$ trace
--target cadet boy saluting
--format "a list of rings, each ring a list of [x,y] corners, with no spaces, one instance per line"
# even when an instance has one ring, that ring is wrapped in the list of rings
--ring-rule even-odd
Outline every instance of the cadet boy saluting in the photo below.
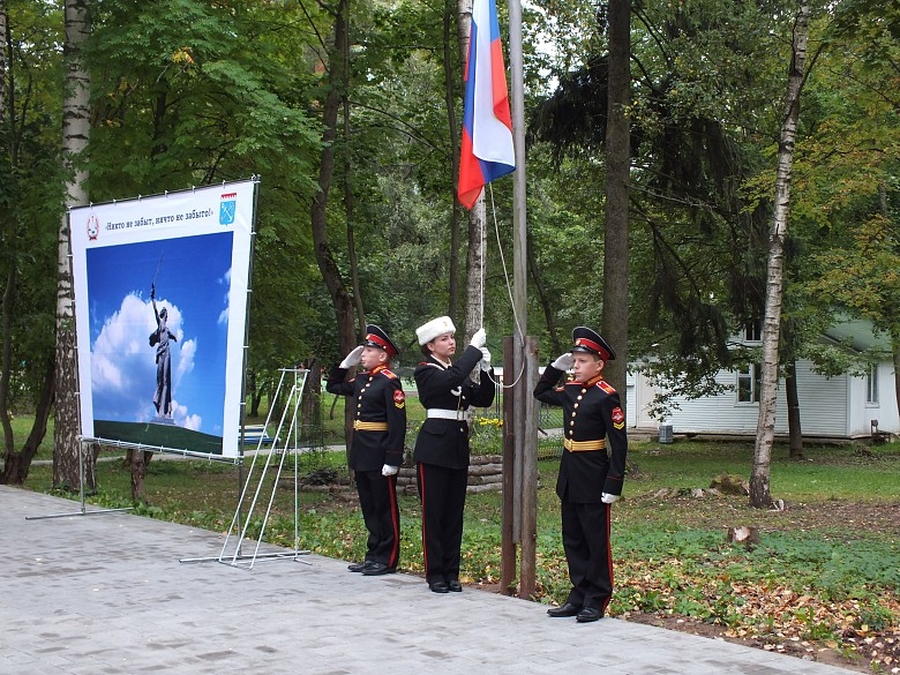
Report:
[[[338,366],[333,367],[327,379],[326,390],[331,393],[351,397],[355,404],[354,430],[349,451],[349,465],[354,472],[361,510],[368,533],[367,551],[363,561],[349,565],[348,570],[370,576],[395,573],[399,558],[400,528],[396,488],[397,474],[403,459],[406,424],[405,396],[399,377],[388,369],[390,360],[399,354],[397,347],[379,326],[368,324],[364,344],[353,349]],[[365,371],[344,382],[348,370],[360,363]]]
[[[617,392],[603,380],[602,373],[606,361],[615,359],[615,352],[598,333],[584,326],[573,329],[573,345],[572,352],[561,355],[546,368],[533,393],[539,401],[563,407],[564,443],[556,490],[561,501],[562,535],[572,588],[564,605],[547,610],[551,617],[575,617],[579,623],[592,622],[603,617],[611,597],[613,580],[612,559],[609,539],[610,523],[610,505],[619,499],[622,492],[627,446],[624,415]],[[574,378],[560,387],[554,386],[570,367],[574,372]]]

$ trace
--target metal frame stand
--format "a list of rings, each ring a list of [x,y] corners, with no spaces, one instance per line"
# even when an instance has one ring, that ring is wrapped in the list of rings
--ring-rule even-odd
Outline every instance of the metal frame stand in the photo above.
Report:
[[[252,568],[258,559],[292,558],[296,561],[312,564],[298,557],[311,552],[299,549],[299,458],[300,454],[298,416],[304,388],[309,373],[307,369],[283,368],[273,400],[277,401],[286,385],[285,380],[289,374],[293,375],[293,382],[273,438],[268,436],[272,414],[271,406],[255,449],[233,518],[220,553],[217,557],[179,559],[181,563],[215,561],[235,567]],[[288,453],[294,456],[294,550],[264,554],[259,552]],[[271,480],[271,490],[252,554],[242,554],[242,548],[266,481]],[[246,505],[246,513],[241,526],[241,514]],[[270,439],[271,443],[267,449],[262,446]],[[264,461],[259,461],[264,454]]]
[[[106,513],[128,511],[133,510],[133,507],[127,507],[107,509],[86,510],[86,505],[84,487],[85,475],[84,446],[88,443],[92,442],[94,439],[79,438],[78,448],[80,487],[80,511],[74,512],[55,514],[51,514],[40,516],[26,516],[24,520],[36,520],[77,516],[96,515]]]

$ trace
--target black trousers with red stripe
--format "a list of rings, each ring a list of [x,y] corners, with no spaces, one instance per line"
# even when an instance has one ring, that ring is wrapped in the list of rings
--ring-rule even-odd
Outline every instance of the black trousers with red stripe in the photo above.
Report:
[[[567,561],[572,588],[567,600],[571,604],[599,609],[604,613],[611,598],[613,583],[613,569],[609,537],[610,527],[610,506],[602,503],[573,503],[563,498],[561,505],[563,543]]]
[[[384,477],[380,471],[355,472],[357,491],[365,525],[368,531],[367,548],[365,560],[379,562],[391,567],[396,567],[399,559],[400,532],[399,511],[396,494],[397,476]]]
[[[459,578],[463,520],[468,472],[468,468],[454,469],[419,462],[417,466],[418,488],[422,510],[422,537],[426,579],[428,583],[455,580]]]

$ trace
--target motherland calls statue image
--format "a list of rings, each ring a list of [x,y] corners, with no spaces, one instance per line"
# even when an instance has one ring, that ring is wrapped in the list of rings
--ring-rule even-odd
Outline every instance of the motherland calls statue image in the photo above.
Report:
[[[157,329],[149,337],[150,346],[156,346],[156,365],[157,373],[156,377],[157,385],[153,400],[157,413],[157,418],[172,419],[171,364],[170,341],[177,341],[176,336],[167,328],[167,321],[168,313],[165,307],[158,311],[155,299],[155,281],[151,286],[151,300],[157,325]]]

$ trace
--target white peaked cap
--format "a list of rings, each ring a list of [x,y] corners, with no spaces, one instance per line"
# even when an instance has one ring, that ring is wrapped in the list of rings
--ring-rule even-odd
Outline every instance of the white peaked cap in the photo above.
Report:
[[[426,323],[416,329],[417,338],[420,346],[430,342],[439,336],[448,333],[455,333],[456,329],[450,317],[446,316],[441,316]]]

